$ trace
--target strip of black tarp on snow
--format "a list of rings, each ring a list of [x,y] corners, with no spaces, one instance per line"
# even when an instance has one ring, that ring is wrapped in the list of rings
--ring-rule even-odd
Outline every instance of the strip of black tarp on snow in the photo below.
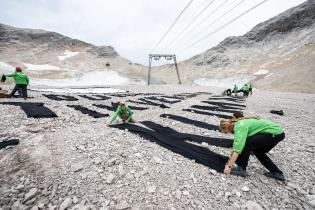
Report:
[[[67,95],[63,95],[47,94],[43,94],[43,96],[47,97],[49,99],[59,101],[78,101],[78,99],[72,96]]]
[[[161,114],[160,117],[174,120],[190,125],[191,125],[202,128],[209,130],[219,131],[219,127],[217,125],[213,125],[200,121],[190,119],[182,116],[170,114]]]
[[[212,113],[198,110],[192,109],[183,109],[181,110],[186,111],[191,113],[195,113],[203,115],[214,116],[216,116],[220,118],[227,119],[231,119],[232,117],[233,116],[222,114]]]
[[[226,107],[230,107],[235,106],[233,107],[237,106],[236,107],[244,108],[247,106],[243,104],[229,103],[225,102],[211,101],[203,101],[201,102],[206,103],[212,105]]]
[[[99,108],[106,109],[110,111],[115,111],[117,108],[119,103],[112,103],[111,107],[110,105],[98,104],[93,104],[93,106],[95,106]],[[128,106],[130,105],[127,106],[132,110],[138,110],[140,111],[148,109],[149,108],[143,107]]]
[[[230,107],[230,109],[219,107],[204,106],[198,105],[192,105],[191,108],[194,108],[202,110],[213,111],[223,112],[232,113],[232,114],[238,112],[240,112],[240,110],[235,109],[231,109]]]
[[[158,98],[154,96],[149,96],[151,97],[145,97],[145,99],[147,99],[157,101],[164,103],[167,103],[172,104],[180,102],[182,100],[175,100],[171,101],[173,100],[168,100],[164,98]]]
[[[153,102],[148,100],[144,98],[140,98],[137,100],[140,100],[148,104],[148,105],[157,106],[161,108],[171,108],[163,104]]]
[[[153,131],[149,129],[133,124],[128,124],[122,125],[112,125],[112,127],[123,129],[128,129],[129,132],[140,135],[142,137],[152,142],[154,142],[163,147],[173,152],[181,155],[189,159],[193,160],[197,163],[202,164],[206,166],[219,172],[223,172],[226,163],[228,159],[228,157],[221,155],[211,151],[206,148],[192,144],[182,140],[182,139],[166,136],[157,131]]]
[[[106,96],[102,95],[79,95],[80,97],[85,98],[89,100],[95,101],[96,100],[107,100],[111,98],[111,97]]]
[[[9,139],[11,140],[7,140],[0,142],[0,149],[3,149],[9,146],[18,145],[19,143],[19,139]]]
[[[96,118],[100,118],[109,116],[109,114],[103,114],[93,110],[91,110],[87,108],[80,105],[66,105],[69,107],[74,108],[74,109],[79,111],[84,114],[86,114],[92,117]]]
[[[26,102],[2,102],[0,104],[7,105],[19,106],[26,114],[28,118],[52,118],[57,117],[56,113],[55,113],[51,110],[43,105],[45,104],[43,103],[32,103]]]

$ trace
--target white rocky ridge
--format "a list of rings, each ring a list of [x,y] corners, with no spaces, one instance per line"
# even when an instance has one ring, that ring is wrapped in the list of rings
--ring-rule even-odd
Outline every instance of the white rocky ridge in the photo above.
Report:
[[[26,70],[31,71],[40,71],[55,70],[60,70],[60,68],[59,67],[47,64],[39,65],[37,64],[23,63],[26,67]]]
[[[79,52],[72,52],[68,50],[65,50],[64,55],[60,56],[57,56],[60,61],[61,59],[61,61],[74,56],[79,54]]]

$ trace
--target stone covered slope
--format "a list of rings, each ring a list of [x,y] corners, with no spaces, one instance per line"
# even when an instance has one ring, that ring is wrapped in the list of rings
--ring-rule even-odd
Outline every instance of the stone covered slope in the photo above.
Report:
[[[40,101],[56,112],[59,117],[55,119],[28,119],[20,108],[16,107],[0,105],[4,113],[0,126],[3,131],[0,135],[1,139],[12,138],[20,138],[20,144],[10,149],[0,150],[0,208],[7,209],[38,209],[92,209],[239,209],[246,206],[250,209],[258,205],[265,209],[311,209],[310,203],[314,197],[314,143],[309,136],[314,136],[313,121],[313,110],[308,108],[315,102],[314,95],[260,91],[256,91],[246,101],[245,115],[256,115],[273,120],[285,127],[286,139],[274,148],[269,155],[284,172],[288,180],[286,184],[262,176],[265,169],[252,155],[248,169],[249,177],[245,178],[231,176],[227,177],[139,136],[128,131],[105,127],[106,118],[95,119],[80,113],[66,106],[68,104],[78,104],[92,109],[94,102],[75,96],[81,100],[74,102],[58,102],[49,100],[37,92],[29,92],[34,98],[30,102]],[[227,137],[217,131],[210,130],[159,117],[163,113],[179,115],[217,126],[220,118],[181,111],[210,97],[207,95],[200,95],[173,105],[168,109],[155,108],[142,111],[135,111],[135,119],[140,120],[149,120],[182,132],[211,137]],[[145,92],[169,94],[188,92],[211,91],[219,94],[219,89],[194,86],[152,86],[147,87]],[[204,143],[194,144],[214,152],[228,156],[232,149],[213,146]],[[143,87],[139,86],[120,87],[135,93],[143,92]],[[270,114],[270,109],[284,109],[285,116],[281,116]],[[122,99],[114,96],[111,101],[117,101]],[[136,96],[125,99],[137,100]],[[97,109],[100,113],[105,110]]]
[[[73,77],[80,72],[106,69],[117,71],[126,75],[132,75],[135,77],[140,76],[141,78],[143,67],[139,65],[135,65],[128,60],[118,55],[112,46],[97,46],[53,32],[46,31],[42,30],[18,28],[0,24],[0,62],[4,62],[13,66],[17,66],[27,67],[23,64],[26,63],[40,65],[48,64],[60,68],[60,71],[53,70],[49,71],[49,69],[45,71],[30,72],[31,76],[52,79]],[[64,56],[66,51],[71,52],[76,52],[76,54],[65,59],[61,59],[57,56]],[[105,64],[110,64],[110,67],[109,67]]]
[[[256,77],[253,82],[256,87],[264,89],[277,89],[283,91],[314,92],[315,86],[315,73],[314,69],[315,51],[315,0],[310,0],[298,6],[290,9],[269,20],[259,24],[243,36],[233,37],[228,37],[216,46],[201,54],[195,56],[185,61],[181,62],[179,66],[186,83],[189,83],[196,79],[204,77],[209,78],[221,78],[236,77],[244,75],[249,76],[261,69],[265,69],[269,71],[271,75],[265,78],[266,75]],[[165,70],[169,66],[164,66],[160,69]],[[162,70],[161,74],[166,72]],[[176,81],[174,76],[173,82]]]

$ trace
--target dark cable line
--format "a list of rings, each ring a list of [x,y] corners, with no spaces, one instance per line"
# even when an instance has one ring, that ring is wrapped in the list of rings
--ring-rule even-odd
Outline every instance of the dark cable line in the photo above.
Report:
[[[257,4],[244,12],[238,16],[229,21],[223,25],[219,27],[213,31],[207,34],[201,38],[189,45],[181,49],[176,53],[178,53],[182,52],[182,51],[187,49],[195,45],[201,41],[202,41],[212,35],[221,30],[235,21],[249,12],[266,2],[270,0],[263,0],[263,1]]]
[[[208,16],[201,20],[203,21],[200,22],[188,32],[184,34],[184,35],[177,39],[178,40],[174,42],[172,46],[176,46],[178,43],[180,41],[197,28],[203,23],[217,11],[226,4],[229,0],[225,0],[225,1],[213,10],[212,10]],[[175,43],[177,44],[174,45],[174,43]]]
[[[191,4],[194,0],[190,0],[188,3],[177,17],[170,27],[164,34],[155,46],[151,52],[152,52],[157,48],[164,38],[174,26],[185,11]]]
[[[184,32],[190,27],[192,23],[194,23],[195,20],[201,16],[204,12],[205,11],[210,7],[215,0],[210,1],[196,16],[185,26],[185,28],[178,34],[183,34],[183,32]],[[167,46],[160,51],[163,51],[169,47],[171,43],[172,44],[178,37],[178,36],[176,37],[170,42],[166,45]]]

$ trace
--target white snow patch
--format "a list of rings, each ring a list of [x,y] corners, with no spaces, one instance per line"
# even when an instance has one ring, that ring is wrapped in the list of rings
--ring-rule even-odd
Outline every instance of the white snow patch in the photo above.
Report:
[[[0,62],[0,70],[5,71],[15,71],[15,67],[12,66],[4,62]]]
[[[269,73],[269,70],[263,69],[262,69],[258,71],[253,74],[254,75],[264,75]]]
[[[273,75],[273,73],[271,73],[267,75],[266,74],[265,78],[269,77]]]
[[[23,63],[27,68],[27,70],[32,71],[38,71],[53,70],[60,70],[60,68],[58,67],[47,64],[41,65],[31,64],[27,63]]]
[[[63,93],[122,93],[126,92],[126,91],[118,89],[110,88],[30,88],[28,89],[42,92],[46,92]]]
[[[68,58],[72,57],[79,54],[79,52],[72,52],[68,50],[65,50],[64,55],[60,56],[57,56],[59,60],[64,60]]]
[[[205,86],[223,87],[228,88],[232,88],[234,84],[238,85],[240,87],[252,80],[256,78],[255,76],[243,76],[239,77],[235,77],[220,79],[201,78],[199,79],[194,80],[193,83],[198,85]]]
[[[84,73],[80,73],[77,77],[73,78],[63,79],[54,79],[56,80],[48,79],[38,79],[32,78],[29,83],[33,86],[38,86],[61,87],[72,87],[93,86],[97,86],[116,85],[139,84],[144,84],[146,83],[142,80],[134,80],[124,77],[120,76],[117,72],[108,70],[105,70],[101,71],[93,71]]]

